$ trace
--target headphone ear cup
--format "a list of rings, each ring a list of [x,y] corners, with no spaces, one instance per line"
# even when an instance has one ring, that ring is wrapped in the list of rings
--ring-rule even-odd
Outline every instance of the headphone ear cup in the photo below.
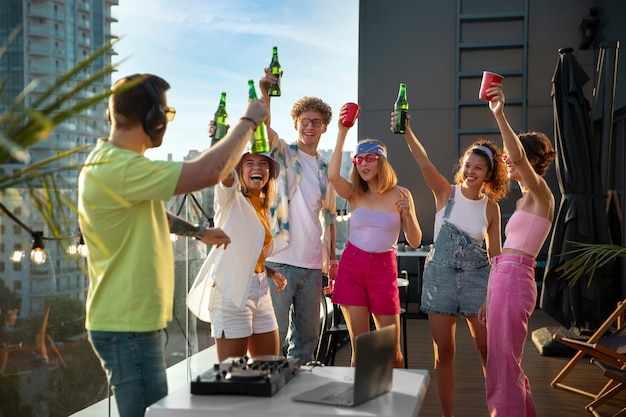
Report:
[[[153,104],[152,105],[145,114],[143,120],[142,124],[144,131],[151,139],[155,139],[157,137],[164,131],[167,124],[167,120],[165,112],[161,108],[161,99],[156,88],[151,79],[147,79],[143,84],[148,92],[151,100]]]
[[[143,123],[143,128],[145,132],[149,137],[153,139],[160,135],[164,131],[167,121],[165,113],[161,109],[157,104],[153,104],[144,116]]]

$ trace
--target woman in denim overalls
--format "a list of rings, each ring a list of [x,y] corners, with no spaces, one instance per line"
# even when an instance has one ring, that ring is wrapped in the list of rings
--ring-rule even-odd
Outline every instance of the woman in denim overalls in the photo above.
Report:
[[[489,259],[501,252],[500,213],[498,201],[507,194],[509,181],[499,150],[490,141],[480,140],[471,145],[462,156],[459,169],[455,176],[455,184],[451,184],[433,165],[421,143],[417,139],[410,127],[410,116],[407,116],[407,127],[405,138],[413,156],[421,168],[425,181],[434,194],[437,212],[435,222],[435,242],[425,262],[421,305],[420,309],[428,314],[433,342],[437,386],[443,417],[453,416],[454,390],[454,357],[456,348],[455,337],[457,318],[465,316],[481,361],[484,375],[486,359],[486,329],[478,319],[478,313],[485,300],[490,266]],[[462,207],[454,207],[456,201],[457,205],[462,203]]]

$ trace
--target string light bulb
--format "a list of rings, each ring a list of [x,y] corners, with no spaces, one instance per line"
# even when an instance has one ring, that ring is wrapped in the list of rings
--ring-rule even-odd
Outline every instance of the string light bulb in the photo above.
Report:
[[[76,248],[76,251],[79,256],[84,257],[84,258],[88,256],[89,251],[87,246],[84,241],[82,233],[81,233],[79,238],[79,242]]]
[[[21,249],[15,249],[11,257],[11,261],[15,263],[20,263],[22,259],[23,259],[25,255],[23,250]]]
[[[76,255],[77,253],[77,246],[71,243],[67,246],[67,253],[70,255]]]
[[[32,233],[32,244],[30,256],[32,262],[38,265],[45,263],[46,259],[46,255],[44,250],[43,237],[43,232],[37,231]]]

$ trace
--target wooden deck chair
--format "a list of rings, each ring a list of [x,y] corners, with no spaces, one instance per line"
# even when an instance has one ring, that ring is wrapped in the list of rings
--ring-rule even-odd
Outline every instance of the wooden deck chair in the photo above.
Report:
[[[596,417],[601,417],[601,415],[596,411],[599,406],[610,400],[615,396],[626,389],[626,370],[617,368],[603,362],[595,358],[591,358],[591,362],[599,367],[605,377],[609,378],[612,384],[612,388],[608,390],[603,394],[584,407],[585,409]],[[626,406],[615,414],[611,417],[626,417]]]
[[[583,341],[561,337],[557,334],[553,335],[554,339],[578,351],[552,381],[550,384],[552,388],[558,388],[570,391],[596,399],[608,390],[614,385],[611,381],[597,393],[592,393],[564,383],[562,381],[573,369],[580,360],[587,355],[591,356],[618,368],[626,369],[626,323],[624,319],[626,308],[626,299],[618,303],[619,304],[615,310],[587,341]],[[618,330],[613,333],[608,332],[615,325]]]

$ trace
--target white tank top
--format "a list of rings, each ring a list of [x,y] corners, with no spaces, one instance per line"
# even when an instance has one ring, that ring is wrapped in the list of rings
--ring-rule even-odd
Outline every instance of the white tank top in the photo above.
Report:
[[[472,200],[465,197],[459,185],[452,185],[457,188],[455,189],[454,204],[447,220],[479,242],[483,242],[487,234],[488,222],[486,212],[488,198],[485,194],[479,200]],[[445,206],[435,214],[434,231],[434,240],[436,240],[442,225]]]

